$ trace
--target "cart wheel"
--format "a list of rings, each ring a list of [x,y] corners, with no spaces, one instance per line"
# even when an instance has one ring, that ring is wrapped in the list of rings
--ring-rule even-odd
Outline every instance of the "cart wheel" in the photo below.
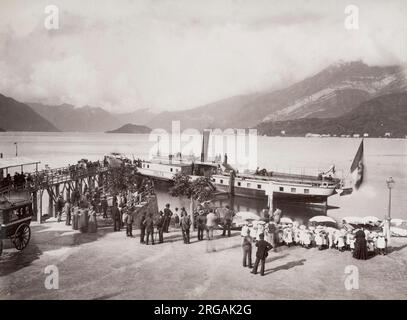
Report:
[[[29,225],[25,224],[21,224],[18,228],[13,238],[13,242],[16,249],[18,250],[22,250],[28,245],[30,238],[31,233]]]

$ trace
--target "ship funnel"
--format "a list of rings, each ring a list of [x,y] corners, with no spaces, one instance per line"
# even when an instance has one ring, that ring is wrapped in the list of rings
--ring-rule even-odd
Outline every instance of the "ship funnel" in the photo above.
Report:
[[[210,130],[208,129],[204,129],[203,132],[202,148],[201,153],[201,162],[206,162],[208,159],[208,150],[209,144]]]

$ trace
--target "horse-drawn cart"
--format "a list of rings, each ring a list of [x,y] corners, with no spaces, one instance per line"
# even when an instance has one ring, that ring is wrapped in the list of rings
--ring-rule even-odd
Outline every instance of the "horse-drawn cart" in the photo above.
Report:
[[[17,250],[23,250],[29,243],[31,235],[30,225],[33,214],[33,206],[30,192],[31,186],[29,181],[25,181],[24,167],[31,166],[35,166],[35,172],[31,172],[35,176],[38,172],[38,164],[41,162],[25,157],[15,157],[13,158],[0,158],[0,256],[3,250],[3,240],[10,239]],[[15,173],[20,171],[23,180],[17,181]]]
[[[15,202],[11,202],[0,196],[0,256],[3,250],[3,241],[6,239],[10,239],[17,250],[23,250],[29,243],[31,235],[30,225],[32,218],[32,203],[30,199],[23,199]]]

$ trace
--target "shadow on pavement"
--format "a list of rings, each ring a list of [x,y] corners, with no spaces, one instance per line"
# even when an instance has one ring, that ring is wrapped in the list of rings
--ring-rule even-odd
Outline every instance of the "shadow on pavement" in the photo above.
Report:
[[[268,269],[265,271],[265,275],[276,272],[280,270],[288,270],[297,266],[304,265],[304,261],[305,263],[306,259],[299,259],[301,260],[293,261],[289,262],[283,265],[276,267],[277,268]]]
[[[5,249],[0,258],[0,276],[4,276],[9,275],[31,265],[36,260],[46,252],[52,250],[75,246],[95,241],[114,231],[112,229],[102,222],[98,228],[97,233],[81,233],[67,226],[65,230],[61,229],[56,230],[50,225],[45,224],[35,225],[31,225],[31,238],[29,243],[25,249],[21,251],[16,250],[10,240],[4,240]]]
[[[267,259],[266,258],[266,263],[275,261],[281,259],[282,259],[288,256],[288,254],[283,254],[285,255],[277,256],[272,257],[274,256],[272,256]]]

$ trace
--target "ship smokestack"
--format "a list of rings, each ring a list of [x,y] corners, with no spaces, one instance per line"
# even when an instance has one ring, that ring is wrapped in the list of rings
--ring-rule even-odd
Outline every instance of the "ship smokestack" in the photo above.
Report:
[[[208,158],[208,150],[209,142],[210,130],[206,129],[204,129],[203,132],[202,148],[201,153],[201,162],[206,162]]]

